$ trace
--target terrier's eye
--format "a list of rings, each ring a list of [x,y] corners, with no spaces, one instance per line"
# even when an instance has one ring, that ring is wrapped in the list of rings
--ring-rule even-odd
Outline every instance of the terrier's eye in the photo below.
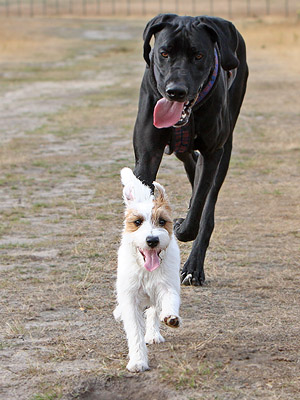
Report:
[[[164,51],[163,52],[162,50],[161,55],[163,58],[168,58],[168,53]]]
[[[164,218],[159,218],[159,222],[158,220],[159,225],[163,227],[166,223],[166,220],[162,219]]]
[[[140,219],[138,219],[134,221],[134,224],[137,226],[143,225],[142,224],[143,221]]]

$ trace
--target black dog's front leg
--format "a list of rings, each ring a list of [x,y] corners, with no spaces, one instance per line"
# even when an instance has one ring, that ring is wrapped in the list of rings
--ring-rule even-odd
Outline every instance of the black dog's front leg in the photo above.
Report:
[[[137,127],[135,132],[134,139],[134,146],[136,162],[134,172],[135,176],[141,180],[142,182],[151,187],[156,178],[157,172],[161,162],[163,155],[164,149],[168,141],[169,136],[167,132],[165,132],[161,135],[160,131],[159,131],[153,127],[153,129],[149,129],[147,133]]]
[[[135,176],[139,179],[145,184],[153,188],[153,181],[155,181],[157,173],[163,155],[164,145],[161,149],[157,149],[154,155],[152,151],[145,148],[138,152],[138,157],[136,157],[136,163],[134,171]]]
[[[206,200],[204,209],[201,218],[199,231],[197,237],[194,242],[191,253],[183,268],[181,275],[181,280],[184,285],[189,285],[193,284],[197,285],[201,285],[205,282],[204,265],[204,261],[210,238],[214,228],[214,219],[215,207],[217,200],[219,191],[224,181],[228,170],[232,148],[232,135],[231,135],[224,146],[224,152],[218,168],[217,174],[216,174],[213,185],[210,190]]]
[[[203,156],[203,165],[199,165],[202,161],[199,156],[196,168],[202,168],[202,172],[198,180],[195,185],[191,202],[190,208],[185,219],[181,218],[174,221],[174,231],[177,238],[181,241],[185,242],[193,240],[196,238],[199,231],[200,221],[207,196],[211,188],[218,169],[219,164],[223,154],[223,149],[218,149],[211,155],[207,155]]]
[[[141,180],[142,182],[151,187],[153,182],[156,178],[157,172],[161,162],[165,147],[170,139],[171,129],[158,129],[153,126],[153,112],[155,101],[144,91],[142,87],[138,114],[134,130],[133,140],[135,156],[135,167],[134,172],[135,176]]]

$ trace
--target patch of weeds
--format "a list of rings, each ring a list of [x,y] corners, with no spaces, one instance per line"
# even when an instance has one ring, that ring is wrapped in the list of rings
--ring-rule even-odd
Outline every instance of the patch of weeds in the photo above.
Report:
[[[88,286],[91,284],[88,282],[90,275],[90,271],[89,267],[85,267],[79,266],[79,267],[75,273],[74,276],[74,280],[79,281],[77,285],[78,286]]]
[[[181,364],[174,366],[167,366],[163,365],[160,367],[161,371],[161,378],[162,382],[167,382],[171,383],[175,386],[176,390],[189,389],[194,389],[198,388],[205,382],[210,379],[217,377],[219,369],[223,367],[222,363],[217,363],[210,365],[207,363],[202,363],[195,366]]]
[[[30,400],[52,400],[61,399],[62,395],[57,393],[58,392],[53,391],[42,394],[37,394],[33,396]]]
[[[100,256],[99,251],[100,249],[98,241],[88,241],[84,240],[77,243],[75,243],[75,245],[73,249],[73,254],[76,256],[83,256],[91,258],[98,257]]]
[[[75,346],[62,340],[62,339],[58,340],[57,344],[56,342],[56,347],[53,354],[49,354],[49,361],[57,362],[60,363],[66,361],[74,361],[78,356],[78,349],[79,348],[75,349]]]
[[[25,132],[27,133],[25,134],[38,136],[49,135],[53,135],[57,137],[61,137],[63,138],[71,136],[80,133],[80,129],[78,127],[68,126],[60,126],[62,125],[56,126],[55,122],[56,123],[55,115],[48,118],[49,122],[49,124],[45,124],[33,130],[29,130]],[[61,113],[57,113],[57,117],[58,119]],[[42,161],[37,161],[37,164],[42,163]],[[35,165],[38,166],[40,165]]]
[[[239,261],[235,263],[237,267],[249,267],[251,264],[251,262],[249,261]]]
[[[81,164],[81,165],[84,169],[89,171],[94,169],[93,168],[91,165],[84,163],[85,164]]]
[[[195,387],[196,389],[198,385],[196,381],[196,377],[195,375],[189,376],[189,375],[191,372],[188,368],[185,373],[182,373],[182,374],[179,378],[176,385],[176,390],[180,390],[179,389],[188,387],[194,389]]]
[[[63,171],[61,175],[64,177],[71,178],[76,178],[78,174],[78,172],[76,171]]]
[[[12,286],[11,282],[7,280],[1,279],[0,282],[0,289],[11,289],[12,287]],[[6,257],[4,257],[4,261],[7,262]]]
[[[92,253],[88,255],[88,258],[98,258],[102,256],[98,253],[96,252],[94,253]]]
[[[172,382],[172,380],[176,389],[176,390],[188,388],[197,388],[199,384],[196,373],[189,368],[185,368],[180,371],[176,371],[176,369],[172,367],[166,367],[168,368],[163,367],[162,369],[162,373],[161,378],[163,382],[168,382],[166,381]]]
[[[247,157],[243,158],[237,158],[233,157],[230,162],[230,167],[233,171],[234,169],[241,170],[247,170],[251,167],[253,166],[253,160]]]
[[[9,243],[5,244],[1,244],[0,246],[0,249],[7,249],[5,250],[12,249],[23,248],[25,249],[32,248],[32,245],[27,243]]]
[[[63,218],[61,217],[60,217],[53,219],[50,220],[48,221],[52,224],[58,224],[62,222],[63,220]]]
[[[283,195],[282,191],[278,189],[274,189],[273,191],[268,190],[264,189],[266,190],[263,190],[263,194],[266,194],[274,196],[279,196]]]
[[[15,266],[12,272],[14,272],[21,276],[26,274],[28,273],[28,269],[25,267],[20,265],[16,265],[18,266]]]
[[[50,208],[50,204],[48,203],[42,202],[38,202],[33,204],[33,208],[34,210],[38,210],[44,208]]]
[[[9,338],[15,338],[20,336],[24,336],[27,332],[24,326],[20,321],[16,320],[12,320],[12,321],[6,323],[6,331]]]
[[[263,168],[265,169],[261,169],[260,172],[262,175],[270,175],[272,172],[272,170],[268,168]]]
[[[239,390],[233,387],[226,385],[225,386],[224,384],[223,389],[225,392],[234,393],[239,393]]]
[[[0,237],[8,233],[10,230],[8,226],[3,224],[0,224]]]
[[[49,126],[47,124],[43,124],[45,125],[39,126],[39,127],[32,130],[29,130],[25,131],[25,134],[36,135],[41,135],[48,134]]]
[[[97,216],[96,219],[97,220],[102,220],[100,221],[105,220],[110,220],[111,218],[111,216],[106,214],[107,215],[103,214],[101,214]],[[1,226],[0,228],[0,234],[1,232]]]
[[[20,279],[22,281],[26,281],[31,284],[34,285],[39,285],[43,282],[45,281],[38,278],[32,277],[25,277]]]
[[[44,160],[37,160],[32,163],[32,166],[37,167],[39,167],[47,169],[51,168],[53,166],[50,163]]]
[[[54,130],[51,130],[50,133],[58,137],[62,137],[63,138],[68,137],[74,135],[78,135],[76,134],[80,133],[80,129],[78,128],[74,128],[75,127],[71,128],[66,128]]]
[[[19,221],[20,219],[25,217],[24,211],[22,209],[14,208],[13,209],[7,210],[0,212],[0,216],[1,214],[4,218],[5,219],[11,222],[15,221]]]

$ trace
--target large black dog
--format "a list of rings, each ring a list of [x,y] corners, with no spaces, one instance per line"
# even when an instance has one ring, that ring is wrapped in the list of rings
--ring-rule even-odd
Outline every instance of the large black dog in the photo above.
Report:
[[[134,147],[136,160],[135,175],[150,187],[155,179],[164,151],[168,153],[174,152],[183,163],[193,189],[188,212],[186,218],[174,220],[174,229],[176,237],[181,241],[194,241],[191,253],[182,271],[182,283],[188,285],[192,284],[201,285],[205,279],[203,265],[206,252],[214,226],[214,212],[218,194],[227,173],[232,149],[232,135],[244,96],[248,74],[245,44],[243,39],[232,23],[223,19],[203,16],[197,17],[182,17],[172,14],[162,14],[149,21],[144,32],[144,57],[147,64],[141,87],[138,113],[134,131]],[[154,34],[155,41],[152,51],[150,41]]]

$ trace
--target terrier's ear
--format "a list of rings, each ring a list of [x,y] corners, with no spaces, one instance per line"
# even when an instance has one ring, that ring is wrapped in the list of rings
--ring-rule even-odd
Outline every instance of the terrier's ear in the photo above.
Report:
[[[157,182],[153,182],[155,189],[154,194],[156,202],[161,203],[166,202],[164,203],[168,203],[168,198],[166,193],[164,187]]]
[[[121,181],[124,187],[128,185],[130,183],[135,179],[135,177],[132,170],[130,168],[126,167],[120,171],[121,179]]]
[[[129,206],[134,200],[134,189],[132,185],[128,184],[124,187],[123,192],[123,198],[126,205]]]
[[[121,181],[124,186],[123,193],[124,201],[127,206],[133,202],[141,202],[150,200],[153,198],[150,187],[145,185],[134,175],[133,171],[129,168],[123,168],[121,171]]]
[[[127,206],[133,201],[134,201],[134,186],[132,182],[134,178],[134,175],[131,169],[126,167],[121,170],[121,181],[124,186],[123,193],[123,197],[124,201]]]

